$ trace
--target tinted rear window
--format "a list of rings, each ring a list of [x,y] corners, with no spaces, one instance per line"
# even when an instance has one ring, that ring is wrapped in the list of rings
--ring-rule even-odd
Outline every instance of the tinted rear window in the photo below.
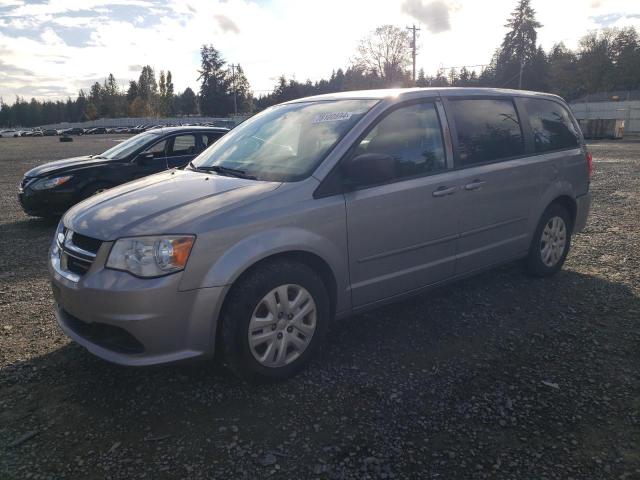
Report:
[[[459,160],[462,165],[468,165],[494,161],[524,154],[524,144],[519,119],[513,101],[509,99],[464,99],[462,100],[451,100],[450,104],[456,127],[458,140]]]
[[[540,153],[554,150],[577,147],[578,143],[578,133],[565,107],[558,103],[550,100],[529,98],[524,98],[523,101],[532,130],[534,143],[535,152]]]

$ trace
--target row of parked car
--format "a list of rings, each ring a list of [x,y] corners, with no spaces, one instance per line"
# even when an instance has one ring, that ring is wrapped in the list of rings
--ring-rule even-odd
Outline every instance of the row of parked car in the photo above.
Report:
[[[195,126],[214,127],[231,129],[235,126],[235,122],[231,120],[221,120],[213,122],[196,123],[164,124],[143,124],[135,126],[123,127],[97,127],[85,128],[77,127],[65,129],[46,129],[38,128],[22,130],[18,129],[14,129],[0,130],[0,137],[31,137],[52,136],[75,135],[106,134],[136,134],[155,129],[180,126]]]

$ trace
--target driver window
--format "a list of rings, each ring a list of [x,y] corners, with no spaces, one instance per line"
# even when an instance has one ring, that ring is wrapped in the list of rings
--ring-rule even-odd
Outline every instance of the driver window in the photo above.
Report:
[[[154,158],[164,158],[165,156],[166,146],[167,142],[168,141],[164,140],[162,141],[157,143],[146,149],[143,153],[152,153]]]
[[[181,156],[186,155],[193,155],[197,153],[196,142],[196,137],[192,134],[187,135],[181,135],[174,137],[172,150],[166,155],[169,157]]]
[[[401,178],[428,174],[444,170],[446,165],[442,134],[436,108],[434,103],[420,103],[396,109],[381,120],[366,136],[356,148],[355,155],[367,153],[389,155],[394,158],[396,177]]]

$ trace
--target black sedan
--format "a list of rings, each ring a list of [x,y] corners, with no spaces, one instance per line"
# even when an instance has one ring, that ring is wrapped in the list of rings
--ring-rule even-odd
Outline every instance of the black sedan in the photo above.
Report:
[[[73,127],[75,128],[70,128],[62,131],[61,133],[64,135],[82,135],[86,133],[84,128],[77,127]]]
[[[151,130],[127,139],[101,154],[73,158],[46,163],[26,172],[19,188],[18,197],[25,212],[30,215],[43,217],[58,216],[76,203],[98,192],[129,181],[168,169],[185,166],[197,155],[227,132],[227,128],[189,127],[171,127]]]

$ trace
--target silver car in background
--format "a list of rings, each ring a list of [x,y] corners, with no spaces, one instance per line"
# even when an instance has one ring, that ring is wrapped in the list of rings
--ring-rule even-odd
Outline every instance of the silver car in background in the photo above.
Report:
[[[131,182],[85,200],[68,211],[60,222],[50,253],[50,268],[58,322],[66,334],[101,358],[124,365],[150,365],[213,354],[217,344],[231,369],[248,380],[286,379],[302,369],[318,349],[331,319],[380,305],[512,260],[525,259],[529,272],[540,277],[558,272],[568,254],[572,234],[584,228],[589,208],[591,161],[576,121],[564,101],[555,95],[491,89],[446,89],[410,89],[350,92],[300,99],[269,108],[240,125],[200,155],[184,170],[176,169]]]

